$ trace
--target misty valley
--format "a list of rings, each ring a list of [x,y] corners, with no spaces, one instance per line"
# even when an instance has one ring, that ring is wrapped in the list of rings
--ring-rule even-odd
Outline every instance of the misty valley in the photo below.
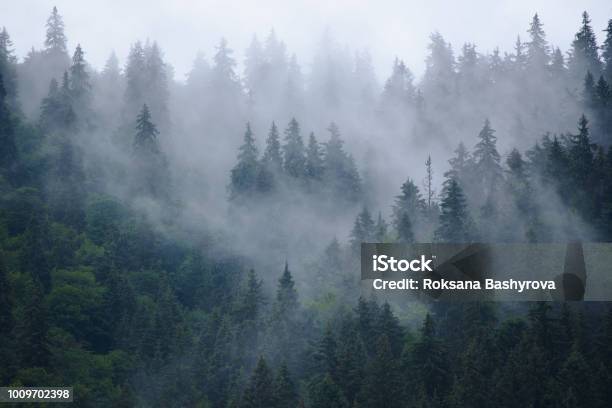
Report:
[[[321,34],[312,60],[300,60],[273,29],[254,37],[243,54],[234,51],[224,37],[210,54],[194,51],[193,66],[184,78],[177,74],[157,39],[124,38],[130,52],[121,60],[113,51],[101,69],[88,62],[88,53],[106,43],[81,45],[56,7],[32,29],[44,38],[44,47],[16,56],[31,45],[14,42],[6,27],[0,33],[0,387],[73,387],[74,405],[86,407],[218,407],[237,408],[612,407],[612,307],[606,302],[449,302],[379,294],[362,296],[360,268],[361,243],[531,243],[612,242],[612,18],[605,27],[594,26],[586,10],[569,28],[551,17],[546,26],[571,32],[574,40],[563,49],[548,42],[542,15],[535,14],[520,27],[514,49],[482,51],[473,42],[454,47],[443,35],[444,27],[429,36],[424,72],[417,77],[399,56],[389,63],[390,73],[382,79],[368,51],[338,42],[331,29]],[[373,259],[373,267],[426,272],[432,260],[422,256],[413,260]],[[489,281],[484,289],[524,290],[555,287],[555,281],[541,281]],[[13,25],[0,14],[0,27]]]

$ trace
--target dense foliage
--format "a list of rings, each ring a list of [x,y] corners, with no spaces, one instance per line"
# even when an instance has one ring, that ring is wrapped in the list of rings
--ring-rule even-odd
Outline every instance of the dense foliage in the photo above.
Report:
[[[378,116],[389,122],[415,120],[414,133],[444,134],[431,117],[459,101],[470,105],[475,115],[504,101],[491,101],[489,97],[515,91],[540,92],[556,103],[543,104],[554,111],[561,105],[552,89],[582,90],[564,93],[583,115],[576,114],[577,128],[535,139],[523,155],[516,148],[507,155],[499,154],[494,121],[485,120],[470,149],[459,143],[438,198],[432,185],[432,160],[423,161],[429,178],[423,191],[408,177],[392,204],[389,221],[369,209],[368,178],[358,167],[335,122],[329,124],[329,138],[322,145],[312,132],[306,141],[299,121],[291,117],[284,128],[272,121],[261,155],[249,123],[234,166],[224,178],[231,214],[248,213],[258,206],[293,205],[296,196],[335,203],[333,214],[358,208],[349,241],[335,239],[298,275],[290,259],[271,271],[253,271],[253,259],[226,245],[223,233],[184,220],[188,205],[182,201],[185,173],[172,171],[175,158],[168,137],[174,127],[169,106],[169,74],[156,43],[134,43],[123,74],[112,56],[102,73],[92,72],[79,45],[69,59],[63,21],[55,8],[47,22],[46,50],[32,52],[18,64],[6,30],[0,31],[0,384],[19,386],[74,386],[77,406],[322,407],[608,407],[612,401],[612,311],[604,304],[414,304],[409,311],[359,297],[356,252],[361,242],[475,241],[530,242],[577,239],[612,240],[612,150],[610,144],[612,113],[612,20],[601,57],[586,12],[567,61],[558,49],[550,51],[537,14],[529,27],[530,43],[518,43],[514,54],[481,56],[467,43],[457,61],[441,35],[434,34],[422,89],[416,90],[409,69],[398,59],[379,97],[367,80],[371,67],[360,53],[349,91],[340,72],[332,72],[337,81],[315,80],[306,96],[297,60],[286,58],[284,46],[272,32],[264,48],[255,40],[249,49],[243,88],[226,41],[220,42],[212,67],[199,57],[181,95],[209,91],[201,118],[213,136],[227,129],[214,118],[236,112],[234,128],[244,128],[241,111],[266,108],[259,118],[286,108],[299,110],[315,97],[340,116],[347,94],[354,110]],[[313,67],[313,79],[330,74],[321,65]],[[545,126],[532,117],[533,133]],[[106,131],[108,146],[95,139]]]

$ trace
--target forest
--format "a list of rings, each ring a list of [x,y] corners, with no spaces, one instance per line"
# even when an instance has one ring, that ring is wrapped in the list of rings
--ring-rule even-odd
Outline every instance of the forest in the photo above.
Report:
[[[391,61],[391,75],[380,83],[367,50],[350,51],[325,32],[312,64],[301,64],[272,29],[262,41],[255,35],[239,65],[227,40],[221,38],[211,58],[199,52],[185,81],[178,78],[155,40],[135,40],[123,65],[113,52],[101,71],[88,64],[85,48],[68,49],[69,30],[56,7],[39,27],[45,46],[19,59],[7,28],[0,32],[0,386],[73,386],[75,406],[284,408],[505,407],[609,407],[612,403],[612,307],[605,302],[444,303],[433,300],[406,304],[360,295],[359,249],[362,242],[420,242],[612,242],[612,18],[606,27],[593,27],[588,12],[576,17],[575,38],[565,51],[550,45],[538,13],[521,28],[513,50],[482,53],[470,42],[455,50],[438,31],[431,35],[424,75],[418,79],[400,58]],[[594,30],[604,30],[605,40],[599,45]]]

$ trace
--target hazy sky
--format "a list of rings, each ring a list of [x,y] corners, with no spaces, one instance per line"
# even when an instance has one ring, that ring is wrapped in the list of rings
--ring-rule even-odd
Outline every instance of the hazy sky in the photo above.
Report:
[[[481,52],[488,51],[499,45],[501,49],[510,51],[517,34],[525,37],[529,21],[535,12],[539,13],[550,42],[566,51],[580,23],[582,10],[587,10],[591,14],[592,24],[601,43],[608,18],[612,18],[612,2],[608,0],[588,1],[552,0],[468,0],[461,1],[361,0],[166,0],[0,0],[0,26],[7,26],[20,58],[32,47],[41,48],[44,38],[44,24],[53,6],[57,6],[64,18],[70,49],[80,42],[86,52],[86,59],[96,67],[101,67],[113,49],[124,63],[130,44],[138,39],[153,39],[159,42],[168,60],[175,68],[177,79],[183,79],[199,49],[210,58],[220,37],[225,36],[239,61],[253,34],[263,38],[272,27],[287,44],[290,51],[295,51],[302,66],[307,70],[314,49],[324,30],[329,27],[339,43],[349,45],[351,49],[366,48],[372,54],[379,77],[387,77],[394,56],[404,59],[416,74],[422,73],[429,34],[437,29],[458,50],[464,42],[475,42]]]

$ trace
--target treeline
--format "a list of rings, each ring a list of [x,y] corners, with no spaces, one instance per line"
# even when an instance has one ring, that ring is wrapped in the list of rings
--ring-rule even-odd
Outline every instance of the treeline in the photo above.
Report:
[[[487,119],[479,134],[473,151],[468,151],[463,143],[458,144],[454,157],[449,160],[450,168],[444,175],[445,179],[439,202],[431,191],[431,158],[426,162],[427,176],[423,194],[410,177],[402,186],[393,206],[390,226],[380,215],[375,222],[367,206],[357,215],[351,235],[351,241],[358,250],[360,242],[555,242],[576,239],[587,239],[609,242],[612,237],[612,149],[593,143],[590,134],[589,122],[584,115],[578,121],[577,132],[558,135],[546,134],[523,154],[514,148],[504,159],[498,151],[495,131]]]
[[[314,133],[310,133],[306,147],[302,137],[299,123],[293,118],[284,132],[284,143],[281,144],[277,125],[273,122],[267,137],[262,157],[258,158],[258,152],[250,125],[247,124],[243,145],[239,148],[238,161],[231,171],[230,199],[243,201],[280,190],[284,192],[287,187],[296,187],[305,192],[318,192],[330,199],[351,203],[362,200],[362,182],[353,158],[345,152],[338,127],[333,122],[328,128],[330,135],[329,141],[322,145],[317,140]]]

